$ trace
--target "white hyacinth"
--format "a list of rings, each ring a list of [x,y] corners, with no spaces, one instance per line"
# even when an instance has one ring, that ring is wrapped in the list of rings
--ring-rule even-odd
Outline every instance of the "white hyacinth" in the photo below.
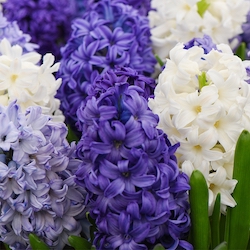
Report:
[[[225,43],[229,44],[229,39],[241,33],[242,33],[242,25],[246,20],[246,16],[250,8],[250,0],[180,0],[176,1],[170,0],[152,0],[151,5],[153,10],[149,12],[149,17],[151,29],[153,46],[155,53],[164,61],[167,56],[168,58],[170,49],[178,42],[186,42],[190,40],[194,37],[201,37],[205,34],[210,36],[215,43]]]
[[[41,55],[36,52],[23,53],[22,48],[18,45],[11,46],[7,39],[3,39],[0,43],[0,104],[7,106],[12,101],[16,100],[24,112],[29,106],[40,106],[44,114],[53,115],[53,120],[58,121],[64,121],[64,117],[59,109],[60,101],[55,98],[56,92],[61,83],[61,79],[55,79],[53,73],[57,71],[59,67],[59,63],[54,63],[54,56],[49,53],[42,58],[42,62],[40,65]]]
[[[237,182],[238,181],[232,179],[233,163],[234,153],[237,140],[243,129],[250,130],[249,108],[250,102],[250,92],[249,86],[245,80],[246,76],[245,66],[241,59],[233,54],[229,46],[225,44],[217,45],[217,49],[212,49],[209,53],[205,54],[203,48],[196,46],[186,49],[182,43],[178,43],[170,52],[170,57],[167,61],[164,69],[159,76],[154,98],[149,99],[149,106],[159,117],[159,123],[158,127],[166,133],[172,143],[180,142],[180,146],[177,151],[178,162],[183,171],[190,175],[194,169],[200,170],[206,178],[209,189],[209,204],[211,212],[217,194],[221,192],[222,212],[226,212],[226,206],[234,207],[236,203],[231,195]]]

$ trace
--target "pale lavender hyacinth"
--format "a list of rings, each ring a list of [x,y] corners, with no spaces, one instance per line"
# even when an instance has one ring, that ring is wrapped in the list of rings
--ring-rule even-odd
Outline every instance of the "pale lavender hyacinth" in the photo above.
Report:
[[[51,121],[49,116],[43,115],[40,107],[30,107],[25,114],[21,112],[19,106],[14,102],[7,107],[0,106],[0,122],[1,126],[0,141],[0,240],[8,245],[13,249],[31,249],[28,236],[31,233],[35,234],[51,248],[61,250],[67,244],[69,235],[79,235],[82,230],[80,222],[84,215],[84,207],[85,190],[75,184],[73,174],[78,167],[79,161],[74,158],[75,145],[72,143],[70,146],[66,139],[67,129],[64,123],[56,123]]]

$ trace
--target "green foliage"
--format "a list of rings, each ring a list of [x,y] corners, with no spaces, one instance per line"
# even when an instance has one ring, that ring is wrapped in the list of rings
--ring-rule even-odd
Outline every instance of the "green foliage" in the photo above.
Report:
[[[164,64],[163,62],[158,55],[155,55],[155,57],[157,61],[161,68],[162,66],[163,68]]]
[[[32,248],[32,250],[49,250],[49,247],[35,235],[33,234],[29,234],[29,238],[30,244]]]
[[[204,14],[208,8],[210,4],[206,2],[208,1],[204,0],[199,0],[201,1],[197,2],[197,6],[198,10],[197,10],[200,16],[203,17]]]
[[[213,249],[216,250],[227,250],[228,249],[227,244],[226,242],[223,242],[220,244],[215,248]]]
[[[67,139],[69,143],[74,141],[78,142],[79,140],[79,139],[71,128],[70,126],[66,126],[68,127],[68,132]]]
[[[198,75],[199,87],[200,91],[202,88],[203,87],[209,84],[207,84],[206,73],[204,72],[202,72],[201,75]]]
[[[92,245],[88,240],[78,236],[72,236],[74,235],[70,236],[69,236],[68,240],[71,246],[76,250],[84,250],[82,249],[90,250],[92,246]]]
[[[191,213],[191,220],[192,228],[191,226],[192,243],[195,249],[209,249],[210,231],[209,219],[208,212],[208,187],[205,179],[202,173],[198,170],[194,170],[190,178],[190,186],[191,188],[189,192],[189,196]]]
[[[241,43],[239,47],[237,49],[235,53],[235,54],[243,60],[247,59],[246,58],[246,45],[243,41],[243,43]]]
[[[212,249],[219,245],[220,243],[220,222],[221,214],[220,210],[221,200],[221,196],[219,192],[216,198],[212,215],[210,219],[211,231],[211,245]]]
[[[228,206],[226,215],[221,214],[220,209],[221,199],[220,194],[217,195],[212,215],[209,218],[207,209],[208,205],[208,188],[202,173],[197,170],[194,170],[190,178],[190,184],[191,188],[190,192],[191,230],[189,237],[189,241],[193,244],[195,250],[197,249],[232,250],[243,250],[250,249],[249,233],[250,217],[250,201],[249,197],[250,191],[250,133],[244,129],[240,135],[236,145],[234,160],[233,180],[235,178],[238,182],[232,195],[237,204],[234,208]],[[208,224],[208,217],[210,220],[210,230]]]
[[[165,250],[165,248],[160,244],[158,244],[154,246],[153,250]]]
[[[237,204],[234,208],[228,207],[226,218],[225,236],[225,240],[228,244],[228,249],[246,249],[248,244],[249,236],[250,214],[250,201],[249,197],[250,191],[250,183],[249,179],[250,175],[250,133],[244,129],[241,134],[238,140],[236,145],[234,162],[233,179],[239,180],[232,195],[235,200]]]
[[[7,250],[11,250],[9,246],[7,244],[3,243],[5,249]]]

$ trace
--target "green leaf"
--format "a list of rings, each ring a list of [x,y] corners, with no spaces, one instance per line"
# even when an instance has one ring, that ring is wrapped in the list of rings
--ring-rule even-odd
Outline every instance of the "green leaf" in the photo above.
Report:
[[[49,250],[49,247],[35,235],[33,234],[29,234],[29,238],[30,244],[32,248],[32,250]]]
[[[221,204],[221,196],[219,192],[216,197],[215,203],[214,205],[213,212],[210,218],[211,236],[211,245],[212,249],[219,245],[220,243],[220,220],[221,214],[220,210]]]
[[[208,86],[206,78],[206,73],[204,72],[202,72],[201,75],[198,75],[199,87],[199,88],[201,91],[202,87],[206,86],[207,84]]]
[[[6,250],[11,250],[9,246],[5,243],[4,242],[4,246]]]
[[[164,64],[163,62],[158,55],[155,55],[155,57],[161,68],[162,66],[163,68]]]
[[[90,229],[90,238],[92,242],[94,238],[94,233],[96,230],[95,220],[90,216],[89,212],[87,212],[86,215],[87,220],[91,223],[91,225],[89,229]]]
[[[161,244],[158,244],[154,246],[153,250],[165,250],[165,246],[164,248]]]
[[[91,217],[89,212],[87,212],[86,215],[87,220],[93,225],[95,225],[95,220]]]
[[[246,249],[248,243],[249,237],[250,213],[250,200],[249,196],[250,192],[250,144],[250,134],[247,130],[243,130],[239,137],[237,142],[235,151],[234,162],[233,179],[239,180],[237,184],[232,195],[235,200],[237,204],[234,208],[228,207],[226,218],[225,235],[225,240],[228,244],[228,249]]]
[[[235,53],[235,54],[243,60],[247,59],[246,58],[246,45],[243,41],[237,49]]]
[[[228,249],[227,244],[226,242],[224,242],[220,243],[216,248],[215,246],[214,250],[227,250]]]
[[[190,212],[191,222],[191,229],[192,243],[195,249],[209,249],[210,237],[210,227],[208,211],[208,187],[205,179],[202,173],[198,170],[194,170],[191,175],[190,180],[190,186],[191,188],[189,192],[190,208],[191,214]]]
[[[220,242],[223,242],[224,241],[225,229],[226,219],[226,215],[222,214],[221,213],[220,223],[220,227],[219,225],[220,229]]]
[[[67,139],[69,143],[74,141],[78,142],[79,140],[79,139],[73,131],[69,125],[68,126],[67,125],[68,129]]]
[[[197,11],[202,18],[205,12],[208,8],[210,4],[206,2],[208,1],[205,0],[199,0],[201,1],[197,2],[197,6],[198,10]]]
[[[87,240],[81,237],[72,235],[68,237],[68,240],[71,246],[76,250],[81,250],[85,249],[87,250],[91,250],[92,244]]]

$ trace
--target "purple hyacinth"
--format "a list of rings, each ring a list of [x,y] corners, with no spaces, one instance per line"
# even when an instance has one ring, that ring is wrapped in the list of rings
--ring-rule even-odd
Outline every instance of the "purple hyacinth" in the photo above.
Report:
[[[91,4],[92,0],[79,0],[75,0],[76,4],[76,17],[81,17],[82,15],[86,10],[89,6],[88,7],[88,2],[90,1]]]
[[[70,146],[66,139],[67,129],[64,123],[55,122],[51,121],[50,117],[42,114],[40,107],[30,107],[25,114],[21,112],[19,106],[14,102],[6,107],[0,106],[0,121],[1,125],[0,138],[0,234],[0,240],[8,245],[13,249],[30,249],[28,236],[31,233],[35,234],[51,248],[61,250],[67,244],[69,235],[79,235],[82,230],[80,220],[84,218],[84,207],[85,192],[83,188],[76,185],[73,174],[78,167],[80,161],[74,157],[75,147],[73,143]]]
[[[147,16],[149,12],[152,8],[151,7],[151,0],[115,0],[113,1],[121,2],[125,4],[127,4],[138,10],[138,12],[142,15]]]
[[[132,6],[134,9],[138,10],[139,14],[145,16],[147,16],[149,12],[152,8],[151,7],[151,0],[109,0],[112,1],[114,3],[121,3]],[[79,8],[79,13],[84,13],[85,11],[95,7],[93,6],[94,4],[99,2],[103,0],[76,0],[80,9]]]
[[[206,35],[205,35],[201,38],[194,38],[188,42],[184,44],[184,48],[187,49],[192,48],[190,47],[197,46],[203,48],[205,54],[207,54],[213,49],[217,50],[216,44],[214,44],[210,36]]]
[[[71,30],[70,23],[76,15],[76,5],[75,1],[61,0],[44,0],[40,1],[34,0],[7,0],[3,5],[3,11],[8,20],[17,22],[22,31],[30,35],[32,39],[32,42],[39,45],[39,49],[38,52],[43,55],[49,52],[55,56],[58,61],[61,57],[60,52],[60,47],[64,45],[69,37]]]
[[[141,94],[141,88],[127,83],[117,83],[99,94],[99,97],[93,96],[87,100],[86,104],[80,107],[77,114],[83,128],[81,140],[77,144],[76,155],[83,161],[76,172],[76,183],[85,188],[88,194],[87,207],[97,226],[94,243],[98,249],[149,249],[159,242],[169,249],[192,249],[192,246],[184,240],[190,228],[189,208],[187,190],[189,190],[188,178],[184,173],[180,174],[174,153],[180,144],[171,145],[166,135],[156,127],[158,123],[158,116],[148,109],[147,100]],[[107,78],[103,77],[106,82]]]
[[[151,47],[149,23],[147,18],[139,15],[138,12],[131,7],[123,4],[105,0],[99,2],[90,10],[86,12],[82,18],[75,19],[72,24],[72,35],[65,47],[62,48],[62,58],[58,74],[62,79],[62,84],[58,91],[57,97],[61,100],[61,108],[66,118],[67,123],[74,127],[76,120],[76,110],[84,99],[89,95],[92,90],[92,86],[97,77],[104,72],[117,66],[124,67],[131,67],[139,73],[150,77],[154,70],[154,66],[156,62]]]
[[[2,12],[0,12],[0,39],[1,41],[4,37],[5,38],[9,41],[11,45],[18,45],[22,47],[24,52],[29,52],[33,51],[38,48],[38,45],[36,44],[31,43],[31,38],[29,34],[24,34],[20,29],[16,21],[10,22],[4,17]]]
[[[89,92],[89,96],[87,96],[85,100],[81,102],[81,109],[83,109],[86,102],[94,96],[97,98],[109,88],[114,86],[118,83],[127,83],[135,88],[139,94],[148,100],[149,97],[153,97],[153,95],[156,84],[154,79],[140,74],[135,70],[131,68],[127,67],[115,67],[114,69],[110,69],[102,75],[99,76],[93,84],[91,89]],[[79,132],[84,130],[82,125],[81,119],[77,119],[76,126]]]

